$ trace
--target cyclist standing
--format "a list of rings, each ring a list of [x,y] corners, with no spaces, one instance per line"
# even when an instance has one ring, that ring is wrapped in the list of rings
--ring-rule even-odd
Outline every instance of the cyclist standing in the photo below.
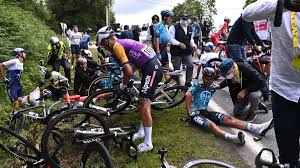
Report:
[[[167,51],[166,49],[168,45],[170,38],[170,36],[168,30],[168,26],[171,25],[172,21],[172,16],[173,18],[174,14],[172,11],[168,10],[165,10],[161,11],[161,13],[162,22],[155,26],[155,33],[154,38],[155,36],[154,45],[154,49],[164,68],[164,72],[167,72],[169,69],[169,61]],[[168,78],[166,74],[166,73],[164,74],[165,78]]]
[[[50,39],[50,43],[47,48],[48,50],[48,65],[51,65],[53,69],[53,71],[55,71],[59,72],[60,67],[61,65],[64,69],[65,76],[68,78],[69,82],[71,81],[70,66],[70,64],[66,55],[66,47],[64,43],[56,37],[51,37]]]
[[[274,126],[277,143],[279,150],[279,160],[281,164],[289,164],[290,168],[300,168],[299,157],[299,147],[300,125],[299,119],[300,115],[300,47],[299,43],[300,39],[299,32],[300,34],[300,0],[293,0],[289,2],[293,5],[298,5],[293,9],[298,9],[298,12],[293,12],[286,8],[288,7],[283,7],[282,20],[281,26],[271,28],[272,36],[272,52],[270,84],[272,96],[272,109],[274,121]],[[242,16],[247,21],[252,21],[270,18],[272,25],[275,21],[275,16],[277,5],[277,0],[262,0],[251,4],[244,9]]]
[[[23,90],[22,87],[21,82],[21,78],[23,70],[23,62],[26,58],[26,54],[24,49],[22,48],[15,48],[12,52],[12,56],[15,57],[15,58],[5,62],[1,63],[0,64],[0,71],[2,74],[3,79],[8,83],[8,88],[9,86],[8,93],[14,108],[17,110],[19,109],[20,105],[22,105]],[[5,75],[4,71],[4,67],[7,67],[8,71],[7,70],[7,75]]]
[[[105,48],[110,51],[114,53],[115,58],[119,60],[123,67],[123,81],[120,85],[120,89],[123,90],[129,85],[129,81],[133,74],[133,70],[132,65],[136,68],[133,69],[140,69],[142,74],[141,85],[138,104],[137,106],[138,110],[141,114],[141,125],[139,131],[134,135],[134,139],[140,138],[144,138],[144,142],[138,145],[138,152],[145,152],[149,151],[153,149],[152,138],[152,128],[151,103],[157,84],[160,82],[163,74],[163,70],[161,64],[157,58],[156,54],[152,48],[139,42],[133,40],[127,39],[118,39],[115,35],[113,30],[109,26],[105,26],[97,31],[97,43]]]

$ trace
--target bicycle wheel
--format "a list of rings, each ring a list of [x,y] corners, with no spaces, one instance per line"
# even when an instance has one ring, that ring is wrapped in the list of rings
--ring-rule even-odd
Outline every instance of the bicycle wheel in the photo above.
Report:
[[[41,159],[41,154],[39,150],[35,148],[35,146],[30,142],[21,136],[10,129],[0,126],[0,146],[2,150],[9,153],[19,159],[26,161],[37,161]]]
[[[121,83],[122,81],[122,79],[114,75],[110,75],[112,76],[102,76],[95,79],[90,85],[88,91],[88,95],[92,95],[94,93],[98,90],[100,89],[104,89],[113,88],[113,86],[115,86]]]
[[[80,168],[113,168],[115,167],[108,151],[106,147],[100,142],[94,142],[92,143],[87,145],[82,155],[82,157],[80,163]]]
[[[194,159],[189,161],[180,168],[235,168],[235,167],[223,162],[215,160],[205,159]]]
[[[101,112],[107,114],[111,114],[116,113],[122,111],[127,108],[130,104],[131,103],[131,99],[130,94],[129,96],[127,92],[121,92],[120,90],[114,89],[106,89],[95,92],[91,95],[85,100],[84,105],[85,108],[89,108],[96,109]]]
[[[161,91],[154,95],[154,100],[153,98],[152,105],[153,109],[160,110],[170,108],[172,108],[181,104],[185,99],[185,94],[188,89],[187,87],[178,85],[174,85],[176,86],[173,86],[165,88]]]
[[[53,118],[46,128],[44,133],[42,137],[41,146],[42,154],[45,159],[46,163],[55,168],[58,167],[79,167],[81,159],[81,153],[83,153],[88,145],[96,141],[103,141],[99,136],[108,134],[109,130],[99,113],[95,112],[95,110],[81,108],[83,109],[74,109],[68,110],[60,114]]]

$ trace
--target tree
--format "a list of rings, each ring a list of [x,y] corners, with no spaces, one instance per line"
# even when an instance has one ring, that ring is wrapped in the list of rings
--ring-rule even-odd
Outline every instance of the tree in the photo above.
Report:
[[[256,0],[246,0],[245,4],[243,8],[244,8],[248,5],[252,3],[258,1]]]
[[[100,27],[105,25],[106,15],[106,7],[107,5],[111,6],[112,5],[110,0],[46,0],[46,3],[49,9],[55,14],[55,18],[57,21],[66,23],[69,25],[76,25],[79,27],[80,31],[85,31],[85,29],[89,27],[93,29],[95,32]],[[109,19],[113,22],[115,21],[114,17],[114,13],[110,10],[110,16],[112,17]]]
[[[214,15],[217,14],[217,11],[215,7],[215,0],[185,0],[184,2],[179,4],[173,8],[173,11],[175,15],[174,19],[173,19],[175,22],[178,21],[180,16],[184,14],[186,14],[190,16],[198,16],[199,18],[203,18],[201,17],[205,16],[209,18],[210,18]]]

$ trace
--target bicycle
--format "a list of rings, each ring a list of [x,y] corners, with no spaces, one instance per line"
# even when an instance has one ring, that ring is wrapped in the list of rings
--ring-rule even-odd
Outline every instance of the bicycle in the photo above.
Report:
[[[223,162],[215,160],[207,159],[193,159],[191,160],[190,160],[181,166],[181,168],[192,168],[203,167],[201,168],[208,167],[212,167],[229,168],[235,168],[235,167]],[[161,148],[158,152],[160,161],[161,163],[161,167],[159,168],[176,168],[176,167],[169,164],[165,157],[165,156],[168,151],[166,148]]]
[[[133,85],[131,89],[126,91],[122,91],[119,89],[111,88],[98,91],[88,97],[84,103],[84,108],[94,108],[101,111],[108,116],[119,112],[124,110],[128,107],[135,108],[138,100],[138,96],[139,92],[137,88],[141,85],[140,81],[134,81],[129,85]],[[186,92],[188,88],[184,86],[181,86],[176,84],[174,85],[169,82],[174,79],[181,75],[182,75],[180,70],[168,73],[171,77],[165,83],[160,83],[158,87],[155,92],[154,97],[151,103],[151,105],[153,108],[158,110],[170,108],[180,105],[184,100]]]
[[[68,160],[68,156],[73,153],[83,151],[86,149],[86,146],[93,142],[104,143],[111,139],[122,148],[125,148],[128,153],[129,157],[137,158],[137,147],[134,143],[132,139],[133,136],[136,131],[134,125],[129,127],[117,128],[108,128],[100,113],[95,111],[96,110],[81,108],[83,109],[74,109],[68,110],[60,114],[53,119],[46,128],[44,133],[42,137],[41,146],[43,156],[45,159],[47,164],[54,168],[67,165],[69,167],[71,167],[78,162],[75,161],[82,159],[78,156],[72,156],[72,164]],[[113,164],[105,164],[105,166],[103,164],[108,162],[112,157],[102,157],[102,163],[97,163],[97,166],[109,167],[109,168],[114,167]],[[52,155],[56,156],[57,160],[53,159]]]
[[[1,135],[0,140],[0,149],[1,149],[10,154],[18,159],[23,161],[23,165],[19,165],[20,167],[21,168],[28,168],[49,167],[48,163],[47,165],[41,151],[35,147],[35,145],[18,134],[8,128],[7,128],[0,126],[0,131]],[[87,146],[82,154],[80,162],[81,168],[87,167],[91,167],[89,166],[94,164],[89,161],[96,158],[94,156],[97,154],[106,160],[110,163],[112,163],[108,152],[103,144],[98,142],[93,142]],[[52,159],[57,161],[57,159],[55,155],[51,155]],[[58,138],[59,138],[58,134],[54,135]],[[92,153],[96,151],[96,154]],[[17,165],[14,165],[15,168]],[[93,162],[95,161],[94,159]]]

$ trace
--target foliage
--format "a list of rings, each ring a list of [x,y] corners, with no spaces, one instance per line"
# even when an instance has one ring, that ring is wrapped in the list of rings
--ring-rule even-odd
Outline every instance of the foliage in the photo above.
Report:
[[[200,0],[202,1],[196,0],[186,0],[182,3],[180,3],[172,9],[175,15],[174,19],[174,22],[178,21],[180,16],[184,14],[186,14],[190,16],[197,16],[200,18],[202,18],[204,16],[210,18],[215,14],[217,14],[217,11],[215,7],[215,0]]]
[[[55,33],[41,21],[35,17],[33,13],[16,6],[15,4],[0,3],[0,62],[6,61],[12,58],[11,53],[12,50],[17,47],[21,47],[25,49],[27,54],[27,59],[24,63],[24,72],[22,77],[22,81],[25,94],[28,94],[30,90],[33,90],[40,79],[40,75],[36,65],[37,65],[39,59],[46,58],[48,41],[51,36],[55,35]],[[11,105],[9,102],[6,91],[3,84],[0,84],[0,110],[2,114],[0,118],[0,125],[3,121],[3,119],[8,116],[3,113],[11,111]]]
[[[244,8],[248,5],[252,3],[258,1],[256,0],[246,0],[245,3],[244,7],[242,8]]]
[[[106,15],[106,6],[109,5],[110,0],[54,0],[46,0],[46,3],[49,9],[55,14],[55,18],[57,21],[66,23],[69,25],[76,25],[79,27],[80,31],[85,31],[85,29],[89,27],[93,29],[94,31],[98,29],[100,27],[105,25]],[[115,21],[114,14],[111,10],[110,12],[111,20],[113,22]]]

